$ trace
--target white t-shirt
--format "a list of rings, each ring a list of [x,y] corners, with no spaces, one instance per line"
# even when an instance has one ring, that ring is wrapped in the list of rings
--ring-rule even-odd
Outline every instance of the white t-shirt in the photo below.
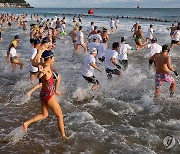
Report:
[[[77,39],[76,43],[79,44],[84,44],[84,34],[80,31],[79,31],[76,33]],[[81,37],[81,38],[80,39],[80,37]]]
[[[106,45],[104,43],[100,43],[98,47],[98,58],[103,58],[101,57],[105,56],[107,46],[106,48]]]
[[[94,74],[94,68],[89,64],[94,63],[95,65],[95,59],[93,55],[92,54],[88,54],[85,59],[84,61],[83,72],[82,71],[83,76],[90,77],[92,77]]]
[[[118,26],[119,23],[119,19],[116,19],[115,22],[115,26]]]
[[[173,35],[172,40],[179,41],[180,41],[180,30],[176,30]]]
[[[66,31],[65,30],[66,25],[64,24],[62,24],[60,28],[60,31],[62,32]]]
[[[37,53],[37,49],[36,48],[32,48],[30,55],[30,59],[34,59]],[[30,67],[30,71],[33,72],[38,72],[38,68],[33,66],[32,65],[31,63]]]
[[[114,50],[108,50],[107,52],[106,50],[105,57],[105,67],[111,70],[116,69],[116,66],[111,62],[111,58],[115,58],[116,63],[117,62],[118,56],[118,52]]]
[[[162,51],[162,46],[156,43],[151,43],[153,44],[148,44],[148,48],[150,48],[149,55],[149,57],[153,56],[154,54],[159,53]]]
[[[95,36],[96,37],[97,37],[99,44],[102,40],[102,39],[101,35],[95,34],[89,36],[89,40],[92,42]]]
[[[88,35],[89,37],[89,33],[90,34],[93,29],[94,31],[94,26],[90,25],[92,26],[89,26],[87,29]]]
[[[114,20],[110,20],[110,27],[113,28],[115,27],[115,21]]]
[[[148,28],[148,31],[146,35],[146,38],[152,39],[153,37],[153,28]]]
[[[10,52],[11,56],[11,57],[15,57],[17,54],[17,52],[15,48],[13,46],[12,48],[11,46],[9,54]]]
[[[118,59],[121,60],[128,60],[127,55],[127,51],[132,49],[132,47],[127,44],[121,43],[120,42],[119,54]]]
[[[93,48],[94,48],[98,49],[99,43],[97,42],[92,42],[87,45],[88,50],[92,51],[90,50]]]

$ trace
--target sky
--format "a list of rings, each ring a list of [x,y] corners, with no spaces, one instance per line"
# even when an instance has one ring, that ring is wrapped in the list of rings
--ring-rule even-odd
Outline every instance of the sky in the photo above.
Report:
[[[180,8],[180,0],[26,0],[27,3],[30,3],[31,6],[39,8],[65,8],[83,8],[81,7],[90,8],[96,8],[94,7],[101,8],[132,8],[136,7],[139,2],[140,6],[140,7],[147,8]]]

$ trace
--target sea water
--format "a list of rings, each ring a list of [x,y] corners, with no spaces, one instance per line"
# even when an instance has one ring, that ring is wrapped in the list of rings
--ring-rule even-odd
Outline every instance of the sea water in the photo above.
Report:
[[[12,29],[4,29],[2,36],[3,40],[0,44],[0,50],[1,54],[0,59],[0,130],[1,136],[5,136],[0,143],[1,153],[86,153],[95,153],[102,154],[107,153],[111,154],[118,153],[118,154],[131,153],[151,154],[156,153],[180,153],[180,147],[179,142],[180,134],[180,123],[179,119],[180,115],[179,108],[180,88],[179,77],[175,78],[177,85],[176,93],[173,98],[169,98],[169,85],[164,83],[162,93],[162,99],[159,101],[153,101],[154,89],[154,71],[149,71],[148,66],[148,49],[130,52],[128,56],[129,60],[129,66],[126,72],[123,72],[123,78],[114,77],[113,81],[109,82],[106,77],[103,64],[97,61],[97,65],[104,71],[101,73],[95,71],[95,75],[100,82],[101,88],[96,92],[90,91],[90,87],[81,75],[82,69],[82,65],[85,55],[82,50],[79,55],[72,57],[73,45],[69,36],[64,36],[57,40],[57,47],[55,50],[55,66],[62,79],[60,90],[64,92],[64,96],[58,97],[59,102],[63,110],[65,127],[68,135],[75,134],[68,142],[62,142],[59,136],[59,132],[57,127],[56,118],[51,111],[47,119],[31,125],[27,135],[25,135],[20,126],[22,122],[41,112],[39,100],[39,91],[34,92],[30,100],[26,99],[25,94],[32,86],[29,80],[29,54],[31,49],[29,41],[28,32],[25,32],[13,25]],[[108,44],[110,49],[113,41],[120,41],[121,36],[126,36],[127,43],[134,47],[134,41],[130,30],[134,23],[139,20],[145,34],[150,24],[154,23],[155,35],[161,45],[168,43],[169,44],[171,40],[167,29],[175,20],[179,21],[180,17],[178,13],[180,9],[95,9],[95,16],[86,16],[82,17],[84,33],[92,20],[101,29],[104,25],[109,29],[109,25],[110,17],[115,16],[150,17],[172,21],[170,22],[160,22],[149,20],[143,20],[127,18],[120,18],[120,28],[110,35],[111,40]],[[87,14],[88,9],[36,9],[0,9],[0,13],[28,13],[28,23],[34,23],[30,19],[30,14],[34,13],[46,18],[51,18],[55,16],[62,18],[66,13],[67,17],[67,32],[71,31],[73,27],[72,19],[74,14]],[[10,64],[5,64],[4,61],[6,56],[6,52],[10,41],[16,34],[20,35],[21,39],[19,46],[17,50],[21,55],[21,60],[25,63],[25,68],[21,72],[18,68],[15,73],[12,73]],[[180,72],[179,51],[179,47],[176,46],[170,54],[174,65],[178,72]],[[163,144],[163,138],[174,134],[176,143],[171,149],[167,150]],[[12,136],[9,141],[7,136]],[[7,141],[9,142],[3,142],[3,139]]]

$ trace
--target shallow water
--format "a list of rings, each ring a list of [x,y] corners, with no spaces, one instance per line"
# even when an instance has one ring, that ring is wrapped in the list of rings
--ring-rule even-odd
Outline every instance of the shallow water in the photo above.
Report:
[[[176,94],[173,98],[169,98],[169,84],[163,84],[162,99],[159,101],[153,101],[154,85],[154,71],[148,71],[148,50],[144,49],[138,52],[130,52],[129,57],[129,67],[127,71],[123,73],[123,78],[114,77],[113,82],[108,82],[105,72],[94,72],[101,85],[101,89],[95,92],[90,91],[88,85],[81,76],[82,64],[84,56],[83,52],[72,58],[72,52],[73,48],[70,37],[66,36],[57,41],[57,48],[55,51],[55,66],[62,77],[62,82],[60,90],[64,92],[64,96],[58,98],[64,114],[64,122],[68,135],[74,134],[73,137],[66,142],[62,142],[60,139],[55,117],[51,111],[47,119],[31,125],[29,130],[26,135],[21,132],[21,128],[22,122],[41,112],[39,100],[39,91],[34,93],[29,101],[24,95],[32,86],[29,81],[29,54],[30,46],[27,33],[19,29],[14,28],[10,30],[6,29],[3,34],[3,40],[0,47],[1,54],[0,61],[0,103],[0,119],[1,123],[0,128],[0,151],[3,153],[85,153],[89,154],[93,153],[107,153],[111,154],[118,153],[152,154],[155,153],[159,154],[180,153],[180,146],[179,142],[180,136],[180,115],[179,108],[180,88],[179,77],[176,78],[177,84]],[[25,68],[22,72],[17,69],[16,73],[11,73],[11,68],[8,64],[4,64],[8,44],[15,34],[19,34],[22,39],[17,50],[21,53],[21,59],[25,64]],[[134,45],[132,35],[129,31],[134,21],[130,21],[126,20],[121,23],[121,28],[112,35],[109,44],[109,48],[114,41],[119,41],[121,36],[126,36],[129,44]],[[155,35],[158,39],[160,44],[169,43],[170,41],[169,33],[166,29],[167,25],[162,23],[156,23],[155,28]],[[176,143],[174,147],[168,150],[165,147],[162,142],[164,138],[169,135],[174,135],[176,139]],[[178,72],[180,72],[179,51],[179,47],[176,46],[171,54],[172,60]],[[97,20],[97,25],[101,27],[109,22],[109,19]],[[146,22],[141,23],[145,31],[149,23],[147,20]],[[88,26],[92,18],[84,21],[84,26]],[[104,70],[103,63],[97,62],[101,69]],[[72,29],[72,25],[68,25],[68,30]],[[7,139],[8,135],[12,137],[10,140]]]

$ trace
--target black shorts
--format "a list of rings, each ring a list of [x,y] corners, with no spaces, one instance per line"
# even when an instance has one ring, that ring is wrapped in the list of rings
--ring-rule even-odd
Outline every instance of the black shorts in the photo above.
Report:
[[[126,70],[128,66],[128,60],[119,60],[119,63],[123,66],[123,70]]]
[[[88,77],[84,76],[82,77],[90,83],[97,84],[99,84],[99,82],[95,77],[95,76]]]
[[[171,44],[176,44],[180,41],[173,40],[172,39]]]
[[[105,57],[103,56],[102,58],[97,58],[100,60],[98,61],[104,62],[105,61]]]
[[[107,74],[107,77],[110,78],[112,77],[112,74],[119,75],[120,75],[121,71],[120,73],[120,70],[116,69],[111,70],[111,69],[106,68],[106,70],[105,70]]]

